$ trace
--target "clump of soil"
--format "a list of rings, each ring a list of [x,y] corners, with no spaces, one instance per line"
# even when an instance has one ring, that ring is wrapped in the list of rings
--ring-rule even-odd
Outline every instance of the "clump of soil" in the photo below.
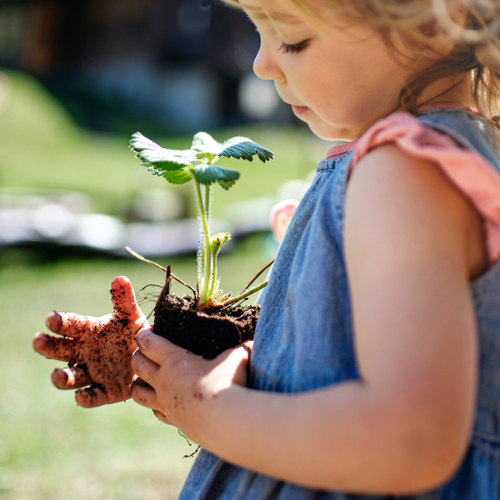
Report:
[[[170,293],[170,273],[167,273],[167,281],[154,309],[154,318],[153,331],[176,344],[208,359],[212,359],[225,350],[236,346],[248,340],[252,340],[260,309],[259,305],[233,306],[220,309],[214,308],[202,311],[196,309],[196,301],[194,297]]]

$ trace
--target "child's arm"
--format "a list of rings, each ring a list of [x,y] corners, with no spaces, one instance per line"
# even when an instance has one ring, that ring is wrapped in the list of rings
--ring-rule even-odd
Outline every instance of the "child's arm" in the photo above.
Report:
[[[481,221],[467,199],[459,193],[433,164],[410,157],[393,146],[384,146],[368,154],[358,165],[350,180],[346,202],[345,249],[352,301],[356,353],[361,379],[299,394],[281,394],[245,389],[245,352],[238,348],[211,361],[192,355],[145,330],[137,336],[142,351],[135,354],[131,366],[155,389],[134,388],[133,399],[161,412],[165,422],[178,426],[184,434],[229,462],[292,483],[321,489],[380,494],[411,494],[435,487],[452,476],[466,451],[474,416],[478,355],[474,312],[468,280],[482,270],[485,262]]]
[[[52,374],[52,382],[57,388],[65,390],[85,388],[76,392],[76,401],[81,406],[89,408],[123,401],[131,398],[131,386],[134,375],[130,366],[131,357],[137,346],[134,337],[138,329],[149,326],[147,320],[137,304],[132,286],[126,277],[116,277],[112,284],[111,291],[114,313],[100,318],[84,316],[72,313],[63,313],[51,312],[46,319],[46,325],[57,337],[38,333],[33,340],[33,346],[36,352],[50,359],[68,362],[70,366],[64,370],[56,369]]]

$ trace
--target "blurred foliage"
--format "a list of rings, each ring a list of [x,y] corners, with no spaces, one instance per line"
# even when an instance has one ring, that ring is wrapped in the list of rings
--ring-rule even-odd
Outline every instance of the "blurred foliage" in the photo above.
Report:
[[[6,69],[0,82],[0,91],[3,95],[0,107],[0,187],[59,189],[77,190],[87,194],[94,200],[96,211],[122,216],[129,204],[142,189],[159,189],[162,184],[158,179],[152,178],[128,148],[129,136],[97,134],[77,128],[63,108],[39,83],[22,73]],[[327,142],[317,139],[304,128],[277,126],[270,127],[255,125],[209,132],[218,140],[223,142],[229,137],[239,135],[250,137],[275,153],[276,161],[264,165],[259,162],[244,165],[241,169],[242,184],[218,197],[214,209],[214,215],[223,214],[228,205],[237,201],[274,194],[285,181],[291,179],[303,179],[314,169],[318,159],[322,158],[329,146]],[[191,145],[191,137],[153,138],[162,146],[177,149],[185,149]],[[191,186],[183,186],[187,195],[191,197]],[[219,166],[224,167],[227,159],[221,159]],[[163,188],[171,189],[164,180]]]

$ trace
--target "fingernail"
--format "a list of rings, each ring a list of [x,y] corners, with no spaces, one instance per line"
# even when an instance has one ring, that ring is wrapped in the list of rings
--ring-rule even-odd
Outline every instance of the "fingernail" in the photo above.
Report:
[[[62,319],[60,315],[57,311],[53,310],[55,311],[50,312],[46,319],[46,325],[51,331],[58,330],[61,328],[62,324]]]
[[[32,343],[34,350],[40,354],[45,355],[44,350],[50,345],[52,341],[51,337],[44,334],[45,333],[38,332],[35,336]]]
[[[136,336],[136,342],[137,340],[139,345],[139,341],[144,338],[144,337],[148,335],[149,330],[144,328],[139,330]]]
[[[143,330],[139,330],[139,332],[137,334],[135,339],[137,344],[139,348],[139,350],[141,350],[143,346],[141,343],[141,338],[142,338],[144,334],[143,333],[142,334]]]
[[[68,381],[68,377],[67,373],[60,369],[55,369],[51,376],[52,383],[56,386],[60,385],[62,386],[66,385],[67,381]]]

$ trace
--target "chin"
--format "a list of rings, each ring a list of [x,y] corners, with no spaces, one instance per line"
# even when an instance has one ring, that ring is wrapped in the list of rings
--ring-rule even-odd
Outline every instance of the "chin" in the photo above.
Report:
[[[341,129],[342,128],[335,129],[331,127],[326,128],[322,127],[315,127],[309,123],[309,128],[315,135],[321,139],[329,141],[350,142],[358,138],[353,136],[352,132],[345,128]]]
[[[310,108],[304,108],[309,111],[306,113],[295,113],[297,117],[306,123],[314,135],[324,140],[342,142],[350,142],[358,139],[361,134],[356,134],[356,130],[361,128],[354,123],[340,124],[332,123],[319,117],[317,113]]]

